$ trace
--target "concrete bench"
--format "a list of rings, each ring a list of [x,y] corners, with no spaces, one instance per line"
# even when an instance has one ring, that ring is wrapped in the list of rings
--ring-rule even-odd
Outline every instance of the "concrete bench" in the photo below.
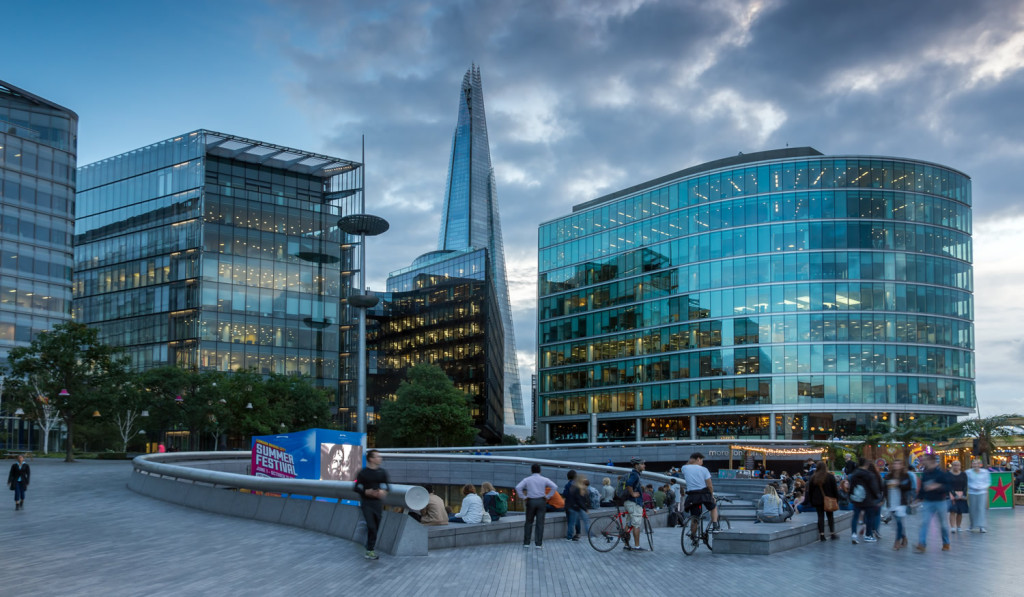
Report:
[[[816,512],[804,512],[796,515],[785,523],[756,523],[744,520],[731,521],[731,528],[717,533],[713,545],[715,554],[742,554],[767,555],[813,543],[818,540],[817,517]],[[847,541],[852,521],[852,511],[839,511],[834,513],[836,533]],[[828,534],[826,522],[826,536]]]
[[[526,514],[519,512],[511,512],[494,522],[474,524],[451,523],[447,525],[426,527],[428,534],[428,549],[432,550],[490,544],[511,543],[522,543]],[[550,512],[545,515],[544,534],[544,541],[564,540],[566,533],[566,512]],[[667,526],[668,509],[649,511],[648,516],[654,528]],[[588,511],[591,522],[599,517],[615,515],[615,508],[601,508]],[[580,540],[587,541],[585,536]]]

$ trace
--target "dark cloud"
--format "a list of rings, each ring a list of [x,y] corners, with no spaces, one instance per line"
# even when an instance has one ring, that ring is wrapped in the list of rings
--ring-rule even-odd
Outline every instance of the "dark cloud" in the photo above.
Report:
[[[291,31],[285,48],[302,84],[295,95],[322,114],[329,146],[348,149],[359,134],[367,134],[368,202],[393,221],[385,251],[370,247],[371,269],[384,272],[408,265],[415,256],[434,248],[461,77],[471,63],[480,64],[510,273],[532,281],[538,223],[570,212],[572,205],[706,160],[785,145],[811,145],[826,153],[906,156],[940,162],[972,175],[978,219],[1016,209],[1017,186],[1010,175],[1021,160],[1021,55],[1013,55],[987,79],[975,80],[1022,25],[1021,2],[943,0],[939,2],[690,2],[476,1],[439,3],[392,1],[327,3],[310,0],[276,4],[281,26]],[[532,351],[536,323],[532,306],[518,309],[516,336],[521,350]]]

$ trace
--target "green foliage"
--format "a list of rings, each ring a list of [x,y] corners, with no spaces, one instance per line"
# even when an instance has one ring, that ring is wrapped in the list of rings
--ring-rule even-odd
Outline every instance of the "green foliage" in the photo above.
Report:
[[[501,440],[501,445],[510,446],[515,446],[520,445],[520,441],[518,437],[510,434],[503,434]]]
[[[476,434],[469,408],[469,397],[458,389],[439,366],[423,363],[409,368],[406,380],[399,385],[396,401],[382,405],[376,445],[384,447],[459,446],[470,445]]]
[[[994,438],[1013,434],[1013,420],[1019,420],[1021,416],[1013,413],[984,418],[976,418],[963,421],[954,426],[961,436],[976,438],[978,446],[978,456],[981,457],[983,463],[988,464],[991,452],[995,450]]]
[[[65,322],[55,326],[53,330],[40,332],[29,346],[13,348],[8,355],[8,362],[12,377],[21,383],[24,392],[33,391],[36,387],[59,411],[67,430],[65,461],[74,462],[73,444],[76,425],[107,404],[108,398],[126,378],[127,362],[119,350],[98,342],[96,329],[74,322]],[[66,389],[69,394],[61,397],[60,392]]]

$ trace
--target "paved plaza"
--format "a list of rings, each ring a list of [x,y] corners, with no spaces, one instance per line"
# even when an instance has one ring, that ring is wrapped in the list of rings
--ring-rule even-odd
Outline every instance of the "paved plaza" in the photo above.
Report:
[[[519,544],[434,551],[427,556],[398,558],[382,555],[379,561],[363,560],[361,546],[311,531],[217,515],[168,504],[132,493],[126,487],[132,466],[126,462],[83,461],[73,464],[35,458],[25,511],[15,511],[11,492],[0,494],[1,594],[25,596],[130,595],[357,595],[370,591],[383,595],[589,595],[673,595],[699,589],[706,595],[909,595],[913,594],[1024,595],[1024,587],[1013,571],[1024,528],[1024,517],[1009,511],[990,512],[990,533],[954,535],[952,552],[943,553],[935,530],[926,555],[891,550],[894,527],[882,526],[883,540],[877,544],[851,545],[849,537],[768,556],[713,555],[703,547],[691,558],[680,552],[679,529],[656,529],[654,553],[596,552],[586,543],[547,536],[544,550],[522,548]],[[912,544],[918,528],[917,517],[911,517]]]

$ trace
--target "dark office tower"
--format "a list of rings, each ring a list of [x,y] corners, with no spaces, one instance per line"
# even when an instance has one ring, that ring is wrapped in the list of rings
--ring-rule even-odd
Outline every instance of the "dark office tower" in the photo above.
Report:
[[[78,116],[73,111],[0,80],[0,362],[5,362],[9,349],[27,345],[38,333],[70,319],[72,299],[72,241]]]
[[[490,158],[480,70],[474,65],[465,74],[460,94],[458,119],[453,138],[438,249],[446,251],[461,251],[469,249],[486,249],[504,332],[504,395],[505,423],[523,427],[526,423],[523,407],[500,224],[494,173]]]
[[[975,410],[971,188],[970,177],[951,168],[909,158],[825,155],[805,146],[741,155],[694,166],[575,206],[572,213],[541,225],[539,239],[538,414],[541,438],[557,442],[724,438],[820,440],[858,435],[921,422],[944,426]]]
[[[125,348],[137,370],[168,364],[225,371],[252,369],[264,373],[308,375],[335,396],[355,375],[341,356],[354,354],[351,320],[342,300],[348,296],[352,257],[359,239],[344,238],[337,228],[339,217],[359,210],[363,171],[360,163],[204,130],[199,130],[79,168],[76,237],[76,320],[99,327],[103,341]]]
[[[371,412],[379,412],[380,401],[392,399],[408,367],[421,363],[432,363],[443,369],[457,387],[470,397],[472,414],[482,442],[500,443],[503,432],[503,406],[501,402],[504,368],[501,316],[491,281],[487,275],[487,250],[480,249],[466,253],[447,254],[453,259],[446,262],[435,262],[425,269],[412,269],[391,279],[393,288],[400,286],[408,290],[387,293],[378,307],[370,315],[369,347],[371,351]]]

